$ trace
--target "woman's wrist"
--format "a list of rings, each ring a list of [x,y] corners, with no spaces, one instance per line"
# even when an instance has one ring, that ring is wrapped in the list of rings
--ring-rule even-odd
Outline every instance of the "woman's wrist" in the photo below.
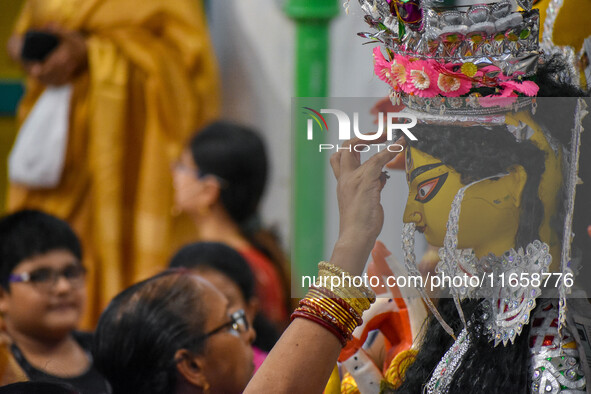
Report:
[[[331,263],[339,267],[353,275],[360,275],[363,271],[366,263],[373,247],[374,242],[370,240],[366,240],[361,236],[346,235],[340,236],[335,245],[330,260]]]

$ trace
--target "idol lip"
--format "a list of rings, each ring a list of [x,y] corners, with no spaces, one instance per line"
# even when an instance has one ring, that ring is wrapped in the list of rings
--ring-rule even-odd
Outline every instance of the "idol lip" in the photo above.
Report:
[[[416,226],[416,230],[421,233],[425,233],[424,232],[427,226],[425,225],[421,226]]]

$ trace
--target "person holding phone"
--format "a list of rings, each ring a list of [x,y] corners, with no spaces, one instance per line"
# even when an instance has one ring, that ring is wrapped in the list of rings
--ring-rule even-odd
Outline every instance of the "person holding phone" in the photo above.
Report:
[[[21,63],[28,75],[47,85],[62,85],[71,81],[79,74],[87,70],[87,50],[84,36],[76,31],[63,30],[55,26],[48,26],[46,30],[31,30],[22,35],[13,35],[9,41],[8,48],[10,56]]]

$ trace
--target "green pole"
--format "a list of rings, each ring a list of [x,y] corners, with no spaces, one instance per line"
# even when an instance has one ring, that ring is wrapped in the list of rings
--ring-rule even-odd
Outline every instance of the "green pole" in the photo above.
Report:
[[[292,138],[294,149],[292,205],[292,257],[294,268],[296,288],[299,288],[298,278],[302,275],[317,275],[317,263],[325,258],[324,253],[324,212],[325,190],[324,180],[325,168],[325,156],[318,152],[318,140],[312,143],[306,139],[306,120],[299,117],[294,128],[295,132]],[[324,97],[328,96],[329,54],[330,50],[329,39],[329,30],[330,20],[339,14],[338,0],[286,0],[285,13],[296,22],[295,87],[295,97]]]

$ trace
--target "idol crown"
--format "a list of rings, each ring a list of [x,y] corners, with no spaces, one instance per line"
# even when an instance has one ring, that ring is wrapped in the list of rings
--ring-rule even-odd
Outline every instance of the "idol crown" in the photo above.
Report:
[[[359,35],[382,43],[385,53],[378,48],[374,49],[375,68],[376,74],[391,86],[396,100],[401,100],[411,109],[434,113],[483,115],[504,111],[509,107],[529,105],[532,100],[517,100],[518,97],[534,97],[538,91],[538,85],[532,80],[537,70],[540,55],[539,44],[539,12],[531,8],[534,0],[504,0],[500,1],[472,0],[359,0],[367,23],[378,31]]]

